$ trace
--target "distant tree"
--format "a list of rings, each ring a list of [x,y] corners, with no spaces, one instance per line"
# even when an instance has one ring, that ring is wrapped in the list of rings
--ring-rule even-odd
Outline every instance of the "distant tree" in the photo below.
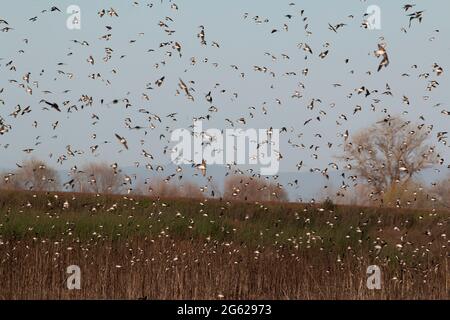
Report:
[[[200,187],[194,183],[190,182],[186,182],[179,186],[179,188],[180,192],[182,196],[182,197],[189,198],[199,199],[203,198],[208,197],[208,194],[202,191]]]
[[[175,197],[179,196],[177,193],[177,189],[175,185],[171,183],[160,178],[154,178],[156,179],[152,179],[146,184],[148,185],[146,194],[150,195],[150,196],[166,198],[167,197]]]
[[[341,204],[353,205],[360,206],[370,206],[374,204],[374,202],[378,202],[379,198],[377,197],[374,198],[375,195],[371,188],[368,184],[358,184],[354,186],[353,185],[352,189],[346,191],[345,196],[339,199],[341,201],[336,201],[336,203]]]
[[[437,183],[435,187],[432,188],[432,192],[435,196],[436,201],[438,206],[450,209],[450,174],[448,177]]]
[[[60,187],[58,174],[56,170],[46,164],[43,160],[31,159],[23,162],[15,171],[2,174],[2,181],[0,184],[0,188],[6,189],[21,190],[48,191],[57,191]]]
[[[19,179],[18,178],[16,172],[7,172],[5,171],[0,173],[0,179],[1,177],[0,184],[0,190],[18,190],[23,189]]]
[[[224,194],[224,199],[231,200],[258,201],[287,201],[288,197],[287,193],[281,185],[267,181],[261,178],[237,175],[228,177],[225,181]]]
[[[181,184],[177,184],[174,182],[156,178],[158,179],[153,179],[148,185],[147,191],[142,193],[152,196],[164,198],[171,197],[189,198],[198,199],[204,198],[208,196],[207,194],[203,192],[199,186],[194,183],[187,181]]]
[[[431,166],[436,163],[437,157],[434,147],[427,143],[429,133],[424,126],[410,123],[399,118],[394,117],[376,123],[370,127],[359,132],[355,135],[345,144],[342,159],[347,162],[347,167],[357,174],[358,178],[371,187],[371,195],[379,195],[400,187],[410,182],[415,175],[422,170]]]
[[[393,207],[412,208],[418,209],[421,208],[431,208],[434,206],[431,193],[419,183],[415,181],[409,181],[401,185],[401,187],[393,188],[388,192],[384,193],[383,198],[383,203],[387,206]]]
[[[81,171],[76,172],[74,175],[74,182],[73,184],[76,191],[89,193],[112,194],[117,194],[124,191],[126,182],[125,177],[120,171],[103,162],[97,163],[89,163],[83,166]]]
[[[212,178],[208,185],[209,189],[210,197],[213,198],[221,198],[222,196],[222,192],[216,181],[215,182]]]

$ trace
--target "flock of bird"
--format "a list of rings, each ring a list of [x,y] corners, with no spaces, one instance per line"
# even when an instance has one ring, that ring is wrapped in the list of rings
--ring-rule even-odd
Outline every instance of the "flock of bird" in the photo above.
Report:
[[[309,265],[304,269],[313,277],[311,261],[322,252],[335,253],[335,262],[328,254],[319,268],[328,276],[332,270],[341,270],[336,279],[347,272],[353,277],[365,262],[367,252],[377,264],[392,268],[391,283],[399,284],[419,283],[421,289],[442,271],[444,265],[438,257],[448,257],[447,219],[434,213],[411,216],[360,212],[357,219],[309,204],[289,211],[272,204],[256,203],[251,214],[239,210],[240,203],[213,201],[207,198],[214,195],[214,177],[206,160],[187,168],[179,165],[167,165],[162,158],[171,154],[170,133],[180,127],[185,113],[189,113],[189,124],[198,119],[223,129],[266,126],[269,135],[277,126],[270,121],[282,113],[289,119],[279,127],[281,138],[288,143],[278,151],[277,160],[295,160],[282,171],[300,172],[306,168],[328,184],[332,172],[352,167],[332,160],[320,165],[330,152],[339,152],[355,131],[352,127],[363,113],[369,114],[372,120],[386,122],[397,113],[388,105],[400,105],[406,116],[412,108],[419,109],[418,126],[426,128],[443,149],[448,147],[446,131],[437,131],[424,114],[432,114],[448,124],[450,112],[442,102],[429,106],[447,70],[441,61],[413,65],[398,76],[416,79],[424,99],[419,101],[408,94],[394,91],[395,86],[384,81],[379,88],[360,79],[390,74],[396,62],[388,38],[379,37],[368,53],[372,63],[367,71],[353,61],[352,48],[344,48],[346,56],[341,62],[346,71],[342,74],[326,74],[318,96],[311,97],[310,91],[317,92],[308,82],[309,77],[339,50],[343,35],[352,28],[359,32],[369,32],[368,14],[350,14],[339,22],[312,21],[307,10],[293,2],[286,5],[281,24],[271,18],[243,11],[240,22],[245,26],[256,24],[268,42],[301,26],[305,33],[292,35],[293,49],[278,52],[267,49],[255,60],[268,62],[245,65],[236,62],[223,66],[220,57],[227,47],[205,23],[199,25],[189,39],[179,39],[180,30],[175,27],[178,16],[191,2],[177,3],[163,0],[152,3],[137,1],[121,1],[125,9],[99,7],[95,19],[103,32],[86,39],[74,39],[54,46],[64,46],[67,53],[56,61],[50,60],[37,72],[28,71],[20,62],[25,54],[34,63],[33,44],[41,39],[23,38],[14,54],[4,54],[3,43],[16,43],[22,27],[16,19],[0,16],[0,170],[3,160],[17,156],[17,167],[22,167],[21,158],[48,153],[47,164],[61,167],[69,163],[70,170],[63,184],[65,190],[74,190],[75,178],[86,159],[104,159],[116,175],[130,163],[117,164],[125,153],[135,168],[144,168],[149,174],[162,174],[166,181],[191,179],[190,173],[205,184],[200,187],[206,199],[194,200],[188,210],[163,199],[142,201],[129,194],[103,201],[100,194],[82,203],[86,196],[73,193],[36,195],[15,212],[9,207],[0,217],[0,264],[14,269],[15,274],[33,274],[37,263],[44,261],[45,280],[53,268],[59,276],[69,253],[106,274],[112,274],[110,268],[126,271],[126,275],[148,275],[149,269],[168,282],[170,271],[177,272],[172,278],[179,282],[179,269],[198,272],[200,266],[206,265],[208,278],[216,262],[220,268],[238,266],[240,271],[255,270],[262,273],[261,267],[252,268],[269,257],[279,265]],[[133,83],[136,92],[121,93],[118,88],[127,86],[130,77],[120,78],[134,63],[131,48],[146,35],[148,28],[120,45],[113,46],[116,28],[124,34],[129,21],[116,25],[127,14],[121,10],[148,10],[150,15],[157,5],[164,7],[171,15],[161,17],[153,27],[162,33],[166,40],[144,50],[146,61],[139,61],[139,66],[153,64],[144,83]],[[247,175],[253,178],[268,178],[302,201],[302,188],[308,188],[296,174],[290,174],[288,183],[281,182],[280,176],[262,177],[253,169],[244,169],[236,164],[226,164],[226,175]],[[422,27],[429,14],[417,4],[406,4],[398,8],[404,18],[398,31],[398,37]],[[49,6],[22,20],[24,24],[38,24],[42,21],[60,21],[66,10],[57,6]],[[191,247],[171,236],[183,228],[205,236],[204,243]],[[250,106],[240,102],[253,78],[264,83]],[[358,178],[344,171],[341,175],[340,193],[350,189]],[[171,92],[167,100],[177,99],[180,110],[153,102],[164,92]],[[79,89],[85,83],[106,86],[106,95]],[[125,174],[123,180],[130,194],[133,190],[141,177]],[[208,83],[204,85],[193,75],[196,68],[208,70]],[[285,298],[285,284],[296,285],[288,276],[302,273],[279,273]],[[123,256],[107,240],[123,236]],[[435,29],[431,37],[420,44],[420,38],[414,39],[418,48],[438,39],[440,30]],[[315,45],[316,29],[327,33],[322,47]],[[142,231],[146,231],[144,241],[136,241],[127,235]],[[295,89],[287,95],[280,89],[288,81],[295,84]],[[418,225],[425,234],[408,234],[409,227]],[[23,233],[10,232],[11,241],[5,231],[9,228],[22,228]],[[183,69],[178,73],[165,70],[181,63]],[[226,85],[229,73],[233,74],[236,86]],[[33,217],[28,224],[20,222],[26,212]],[[31,135],[36,136],[26,145],[16,143]],[[337,94],[346,104],[324,97]],[[264,238],[268,245],[258,243],[254,248],[244,241],[262,242]],[[345,229],[337,229],[344,219],[349,223]],[[217,238],[199,229],[209,227]],[[302,70],[293,61],[299,60],[306,64]],[[14,173],[7,173],[2,178],[7,183]],[[73,139],[74,132],[90,138]],[[17,240],[20,234],[32,236],[27,240]],[[218,54],[219,58],[205,57],[206,52]],[[121,127],[113,124],[112,118],[120,118]],[[450,163],[441,158],[441,167],[450,167]],[[383,253],[391,251],[394,258],[384,258]],[[220,223],[230,213],[230,224]],[[71,85],[60,92],[60,83]],[[221,291],[215,297],[230,298]],[[82,9],[82,26],[87,16]],[[317,218],[324,219],[323,226],[317,223]],[[37,254],[38,248],[44,248],[42,256]],[[220,208],[208,207],[212,201]],[[369,230],[377,230],[372,239]],[[120,61],[126,62],[127,67],[120,67]],[[196,283],[197,277],[183,290]],[[35,210],[45,208],[45,215]],[[94,221],[89,227],[85,218]],[[117,216],[107,223],[113,212]],[[197,54],[191,57],[192,46]],[[289,66],[286,71],[277,65]],[[161,287],[171,287],[165,281]],[[71,123],[85,120],[81,125]],[[319,284],[314,278],[313,287]]]
[[[314,165],[321,156],[321,150],[338,150],[354,131],[351,127],[363,111],[388,119],[391,112],[384,101],[384,97],[392,97],[407,106],[413,105],[412,99],[405,94],[394,93],[388,83],[377,89],[358,82],[348,91],[341,93],[350,106],[353,98],[364,96],[367,107],[361,104],[351,107],[339,105],[320,96],[307,100],[309,89],[306,79],[313,71],[308,62],[320,63],[328,58],[340,44],[331,40],[352,28],[368,32],[367,14],[349,14],[342,22],[311,21],[307,11],[294,2],[288,4],[281,24],[274,25],[272,18],[246,12],[242,14],[242,22],[269,26],[258,30],[265,32],[268,42],[282,32],[290,32],[294,26],[303,25],[304,35],[292,34],[292,41],[297,46],[297,51],[280,53],[262,52],[261,56],[270,58],[273,63],[288,62],[295,57],[303,57],[307,66],[299,71],[296,66],[280,75],[272,65],[237,65],[224,66],[208,57],[202,58],[203,50],[217,50],[219,57],[223,46],[205,24],[199,26],[190,39],[177,39],[179,32],[174,26],[186,3],[181,4],[161,0],[161,3],[147,3],[143,1],[128,1],[129,9],[151,10],[158,6],[166,6],[171,14],[161,18],[155,27],[163,31],[167,40],[145,51],[151,59],[152,54],[161,53],[166,58],[153,64],[153,73],[161,72],[171,64],[185,62],[184,70],[178,74],[172,73],[156,77],[146,83],[134,85],[140,99],[134,99],[129,91],[125,97],[116,98],[117,92],[109,91],[109,96],[96,96],[92,93],[76,92],[75,85],[59,94],[52,89],[52,85],[63,78],[73,83],[99,80],[107,87],[120,82],[121,69],[111,65],[113,61],[127,59],[127,49],[139,41],[135,37],[119,47],[107,45],[114,38],[115,22],[124,16],[118,8],[99,8],[96,23],[105,27],[106,33],[86,39],[75,39],[61,45],[67,46],[67,54],[35,75],[17,62],[23,54],[33,54],[32,44],[40,39],[24,38],[15,54],[7,56],[0,50],[1,87],[0,93],[0,157],[13,148],[19,148],[29,157],[39,150],[50,151],[48,162],[63,165],[66,161],[77,162],[77,157],[88,156],[99,157],[110,161],[112,170],[118,170],[115,155],[101,149],[104,144],[117,145],[118,153],[133,153],[134,166],[163,172],[168,181],[175,177],[182,178],[184,169],[179,166],[174,169],[157,162],[159,155],[171,155],[170,134],[176,128],[181,112],[164,113],[165,107],[151,104],[160,89],[176,84],[170,91],[197,114],[191,120],[223,120],[222,129],[250,126],[261,127],[261,118],[269,130],[274,130],[269,118],[280,112],[290,113],[281,107],[294,104],[306,107],[296,107],[294,116],[300,119],[297,126],[289,125],[280,127],[281,137],[289,144],[285,150],[277,150],[279,161],[285,154],[296,163],[292,168],[283,167],[284,171],[300,171],[303,167],[328,179],[330,170],[339,170],[340,164],[331,160],[326,168]],[[267,76],[267,87],[276,95],[279,82],[286,78],[293,79],[298,85],[292,94],[250,106],[240,105],[241,115],[235,119],[227,112],[223,97],[228,97],[227,104],[238,104],[242,92],[221,85],[220,74],[231,69],[243,82],[252,73]],[[50,148],[39,134],[41,128],[50,128],[55,134],[48,139],[65,140],[65,129],[62,125],[76,113],[80,113],[91,121],[92,132],[89,150],[79,149],[69,144],[62,150]],[[428,65],[412,65],[410,71],[403,71],[401,77],[414,77],[427,81],[423,101],[415,101],[415,108],[421,108],[430,98],[432,91],[439,87],[439,78],[445,76],[445,70],[439,61],[430,61]],[[391,71],[389,40],[381,35],[369,54],[373,57],[374,67],[364,73],[369,76]],[[427,17],[427,11],[414,4],[405,4],[398,9],[404,12],[404,26],[399,28],[399,35],[414,32]],[[28,132],[37,132],[35,141],[26,146],[14,146],[14,136],[25,134],[14,129],[16,123],[37,114]],[[189,77],[190,72],[201,63],[212,66],[217,81],[211,82],[209,88],[199,86],[199,82]],[[23,23],[39,24],[41,20],[51,21],[65,15],[62,7],[48,6],[32,17],[24,18]],[[4,15],[0,20],[2,43],[19,34],[22,27],[17,20],[13,23]],[[316,132],[318,126],[337,111],[338,117],[334,120],[340,142],[335,142],[336,131]],[[311,43],[321,23],[328,34],[322,48],[314,47]],[[104,110],[123,119],[124,127],[113,127],[99,115]],[[215,179],[208,174],[208,163],[204,159],[201,164],[193,164],[198,176],[206,176],[205,184]],[[244,174],[260,177],[253,169],[242,170],[235,164],[228,164],[228,174]],[[442,103],[436,103],[431,110],[441,107],[440,116],[447,123],[450,110],[446,110]],[[111,133],[101,142],[95,129],[104,125]],[[336,81],[322,91],[345,90],[346,85]],[[447,132],[441,131],[435,134],[439,142],[447,147]],[[189,50],[185,49],[187,41],[196,48],[198,55],[187,58]],[[294,177],[284,188],[300,188],[301,182]],[[348,48],[348,57],[341,62],[345,66],[352,66],[352,48]],[[350,186],[352,178],[342,174],[342,190]],[[99,65],[109,67],[111,76],[107,76],[96,70]],[[316,142],[310,143],[301,140],[308,132],[313,134]],[[23,103],[9,92],[18,89],[23,93]],[[47,118],[53,118],[55,113],[60,115],[60,120],[45,124]],[[352,75],[362,72],[354,65],[347,70]],[[428,41],[435,41],[440,32],[437,28]],[[71,173],[76,173],[83,164],[78,163],[72,167]],[[95,49],[104,48],[104,56],[92,53]],[[89,74],[80,74],[77,69],[83,70],[90,65]],[[52,83],[43,76],[56,73]],[[65,95],[69,93],[78,98],[69,100]],[[418,121],[425,124],[425,118],[422,114]],[[127,184],[133,185],[133,180],[128,178]],[[161,150],[157,151],[156,143],[160,143]],[[125,28],[128,22],[124,22],[119,28]],[[141,32],[137,35],[143,37],[146,32]],[[278,175],[269,178],[277,181]],[[304,118],[306,113],[315,115]],[[409,114],[408,108],[402,114]],[[416,46],[427,46],[423,43]]]

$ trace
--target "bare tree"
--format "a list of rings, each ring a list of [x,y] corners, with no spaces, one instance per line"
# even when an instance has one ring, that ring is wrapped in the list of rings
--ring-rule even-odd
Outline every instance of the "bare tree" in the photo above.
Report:
[[[182,184],[177,185],[177,184],[166,180],[160,179],[153,179],[149,184],[147,191],[146,193],[144,190],[143,194],[147,194],[151,196],[166,198],[169,197],[176,197],[197,199],[201,199],[207,197],[208,195],[202,191],[202,189],[197,185],[191,182],[187,181]]]
[[[347,167],[358,175],[358,178],[365,180],[364,182],[371,186],[372,194],[382,194],[410,182],[415,175],[422,170],[435,164],[438,156],[435,153],[435,149],[427,143],[429,133],[425,127],[420,125],[412,124],[399,118],[392,118],[380,121],[370,127],[359,132],[351,138],[349,142],[345,144],[344,150],[344,154],[341,158],[347,162]]]
[[[0,190],[18,190],[22,189],[22,187],[17,175],[16,172],[6,172],[6,171],[0,173],[0,179],[1,177],[0,184]]]
[[[19,168],[12,172],[2,174],[2,182],[0,183],[0,187],[4,189],[23,190],[46,191],[57,191],[60,187],[58,174],[56,170],[46,164],[43,160],[31,159],[23,162],[19,167]]]
[[[438,201],[438,206],[450,209],[450,174],[447,178],[439,182],[433,187],[431,192],[432,192],[434,196],[434,200]]]
[[[287,201],[288,199],[287,193],[281,185],[270,182],[260,178],[234,175],[227,178],[225,182],[224,198],[230,200],[259,201]]]
[[[175,185],[163,179],[159,178],[154,178],[156,179],[151,179],[151,180],[148,184],[148,186],[146,194],[156,197],[164,197],[162,198],[171,197],[176,197],[180,196],[177,189]]]
[[[115,194],[120,193],[124,189],[126,182],[122,173],[115,168],[113,168],[106,163],[101,162],[99,163],[89,163],[83,166],[81,171],[76,172],[74,175],[74,182],[73,184],[76,190],[80,192],[108,194]]]
[[[383,199],[385,204],[388,206],[395,207],[422,209],[427,208],[433,208],[435,204],[433,203],[431,194],[428,189],[424,188],[422,184],[416,181],[409,181],[401,185],[401,187],[391,189],[391,191],[385,194]]]
[[[222,192],[216,181],[215,182],[212,178],[208,185],[209,189],[210,197],[215,198],[221,198],[222,196]]]
[[[191,182],[185,182],[184,184],[179,187],[182,197],[189,198],[197,199],[201,199],[206,197],[209,195],[206,193],[204,193],[204,189],[202,189],[197,185]]]

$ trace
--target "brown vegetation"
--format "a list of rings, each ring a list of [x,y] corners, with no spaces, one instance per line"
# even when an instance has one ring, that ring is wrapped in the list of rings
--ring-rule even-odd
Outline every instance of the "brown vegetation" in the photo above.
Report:
[[[225,182],[224,199],[230,200],[251,201],[251,202],[258,201],[287,201],[288,199],[287,193],[281,185],[265,180],[262,178],[252,177],[241,175],[234,175],[227,178]]]
[[[42,161],[32,158],[32,159],[24,161],[15,171],[2,174],[3,178],[0,182],[0,189],[19,190],[49,191],[56,191],[60,189],[60,186],[57,171]]]
[[[3,191],[0,197],[0,299],[68,299],[72,298],[133,299],[144,297],[151,299],[296,299],[447,299],[449,280],[447,255],[449,212],[441,211],[430,213],[419,210],[350,207],[338,206],[331,209],[303,204],[230,202],[211,199],[202,201],[185,199],[160,200],[144,197],[88,195],[90,194],[13,192]],[[366,288],[367,267],[374,264],[382,269],[382,290],[370,290]],[[66,286],[66,267],[77,264],[81,270],[81,290],[68,290]]]
[[[446,209],[450,209],[450,174],[447,178],[437,183],[432,189],[432,191],[435,195],[435,199],[440,206],[446,208]]]
[[[195,241],[177,241],[161,238],[152,241],[144,238],[135,238],[120,242],[102,241],[80,244],[74,243],[62,244],[27,241],[19,243],[10,242],[0,247],[0,257],[11,254],[2,264],[0,271],[1,280],[0,299],[138,299],[144,297],[148,299],[256,299],[448,299],[448,293],[445,288],[446,271],[444,257],[434,261],[443,265],[434,272],[435,264],[429,260],[416,269],[403,269],[398,264],[382,262],[382,290],[368,290],[366,286],[366,268],[375,262],[367,256],[357,259],[349,256],[339,259],[318,251],[300,251],[272,248],[260,249],[256,255],[255,249],[233,244],[226,246],[222,243],[218,244]],[[78,265],[81,270],[81,290],[67,290],[66,285],[67,275],[65,271],[68,265]]]
[[[207,194],[196,184],[192,182],[187,181],[181,182],[179,184],[159,178],[155,178],[153,179],[147,179],[144,184],[140,184],[135,188],[134,193],[140,195],[145,195],[153,197],[172,198],[177,197],[182,198],[201,199],[207,197]]]

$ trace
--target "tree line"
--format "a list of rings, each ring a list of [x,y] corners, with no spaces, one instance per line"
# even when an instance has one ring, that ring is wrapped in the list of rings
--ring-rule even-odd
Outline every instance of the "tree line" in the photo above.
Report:
[[[279,185],[262,178],[239,175],[228,176],[225,182],[224,191],[220,190],[211,180],[207,186],[200,186],[190,181],[173,182],[169,179],[157,178],[148,178],[142,181],[135,175],[130,176],[122,172],[115,164],[109,165],[104,162],[87,163],[81,169],[72,168],[67,182],[61,182],[58,171],[41,160],[35,159],[30,159],[25,161],[13,171],[1,173],[0,189],[9,190],[54,191],[66,191],[84,193],[107,194],[126,194],[145,195],[159,197],[179,197],[200,199],[207,197],[221,197],[227,200],[260,201],[288,201],[287,192]]]
[[[328,188],[327,202],[356,205],[373,206],[427,208],[450,208],[450,174],[442,180],[426,184],[417,177],[425,170],[435,170],[442,176],[444,160],[435,147],[429,143],[433,127],[410,122],[399,117],[387,117],[351,136],[346,133],[342,154],[335,157],[345,165],[342,175],[342,183],[337,192],[331,192],[332,188]],[[230,175],[225,179],[223,191],[209,178],[207,186],[200,186],[192,182],[180,180],[176,183],[169,179],[154,178],[142,180],[138,177],[125,174],[115,164],[109,165],[103,162],[86,164],[80,169],[74,167],[69,174],[70,180],[61,184],[57,171],[41,160],[33,159],[22,162],[13,172],[1,173],[0,189],[47,191],[69,191],[86,193],[113,194],[129,193],[161,197],[184,197],[193,198],[220,197],[228,200],[259,201],[288,201],[288,195],[283,186],[260,176]],[[439,132],[437,136],[440,143],[447,145],[446,132]],[[321,172],[329,179],[328,169]]]

